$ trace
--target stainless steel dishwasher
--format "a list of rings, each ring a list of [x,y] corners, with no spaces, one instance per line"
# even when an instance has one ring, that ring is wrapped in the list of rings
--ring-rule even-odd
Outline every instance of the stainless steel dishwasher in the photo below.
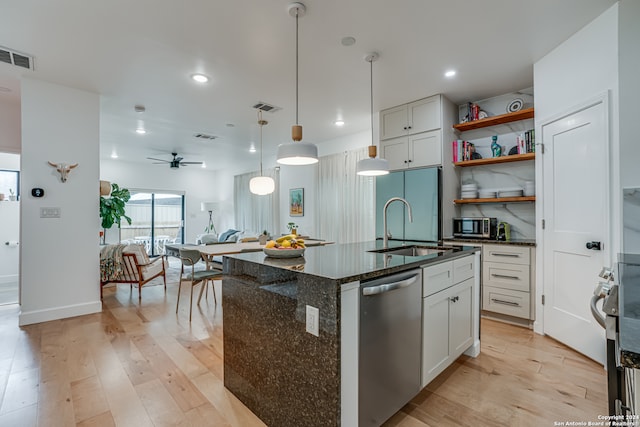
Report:
[[[359,380],[359,426],[379,426],[412,399],[420,390],[421,360],[421,332],[422,270],[416,269],[361,283],[360,290]]]

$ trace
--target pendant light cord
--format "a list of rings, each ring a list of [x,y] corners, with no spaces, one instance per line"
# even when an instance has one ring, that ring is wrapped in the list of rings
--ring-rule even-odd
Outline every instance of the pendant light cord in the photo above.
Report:
[[[260,176],[263,176],[263,125],[268,123],[262,119],[262,110],[258,110],[258,123],[260,126]]]
[[[299,10],[296,10],[296,125],[300,124],[299,123],[298,112],[298,107],[299,97],[298,93],[299,89],[298,65],[299,60],[298,55],[299,57],[298,36],[298,26]]]
[[[371,110],[371,144],[373,147],[374,143],[373,126],[374,126],[373,119],[374,112],[373,105],[373,58],[370,62],[370,100],[371,106],[370,104]]]

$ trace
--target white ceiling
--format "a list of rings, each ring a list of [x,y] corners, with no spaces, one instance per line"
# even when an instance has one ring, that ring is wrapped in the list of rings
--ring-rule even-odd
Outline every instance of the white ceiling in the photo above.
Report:
[[[231,163],[244,170],[257,170],[258,157],[249,153],[250,144],[259,142],[259,129],[253,104],[260,100],[283,108],[278,112],[263,115],[270,122],[264,129],[265,158],[273,158],[277,144],[290,141],[290,127],[295,121],[295,20],[287,13],[288,0],[114,0],[104,1],[60,0],[1,0],[0,45],[35,56],[35,72],[0,63],[0,87],[10,88],[11,92],[0,91],[0,97],[19,101],[19,77],[27,76],[102,94],[101,158],[108,158],[115,150],[122,161],[147,162],[146,156],[168,158],[174,149],[188,161],[204,160],[209,169],[227,169]],[[300,42],[300,122],[304,127],[304,141],[317,143],[370,128],[369,65],[363,58],[368,51],[379,51],[380,59],[374,63],[374,105],[375,111],[441,92],[457,103],[494,96],[533,85],[533,63],[611,6],[615,0],[304,0],[308,12],[299,20]],[[208,84],[196,84],[188,77],[198,71],[212,77]],[[219,136],[215,141],[200,141],[192,136],[199,132]],[[344,36],[355,36],[357,42],[348,48],[340,44]],[[133,132],[141,120],[149,133],[141,136]],[[459,72],[454,79],[443,78],[444,71],[453,68]],[[340,116],[347,123],[340,129],[332,123]],[[142,115],[133,110],[136,103],[147,107]]]

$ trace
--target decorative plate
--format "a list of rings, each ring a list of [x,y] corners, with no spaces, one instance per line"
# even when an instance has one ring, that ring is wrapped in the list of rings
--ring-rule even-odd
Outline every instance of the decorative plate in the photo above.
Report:
[[[291,249],[281,249],[267,248],[263,248],[264,253],[269,257],[278,258],[291,258],[300,257],[304,255],[305,248]]]

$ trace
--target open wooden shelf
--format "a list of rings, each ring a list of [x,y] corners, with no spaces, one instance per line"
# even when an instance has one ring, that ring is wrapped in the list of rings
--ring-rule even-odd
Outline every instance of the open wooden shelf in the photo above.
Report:
[[[473,160],[457,162],[454,163],[455,166],[463,167],[472,166],[486,165],[493,164],[515,162],[520,161],[535,160],[535,153],[526,153],[524,154],[520,154],[505,156]]]
[[[503,114],[463,123],[453,125],[453,128],[461,132],[497,125],[504,124],[516,121],[534,118],[534,108],[530,108],[515,112]]]
[[[522,196],[520,197],[514,197],[492,198],[487,198],[465,199],[455,199],[454,202],[456,204],[467,204],[490,203],[508,203],[531,202],[535,202],[536,198],[535,196]]]

